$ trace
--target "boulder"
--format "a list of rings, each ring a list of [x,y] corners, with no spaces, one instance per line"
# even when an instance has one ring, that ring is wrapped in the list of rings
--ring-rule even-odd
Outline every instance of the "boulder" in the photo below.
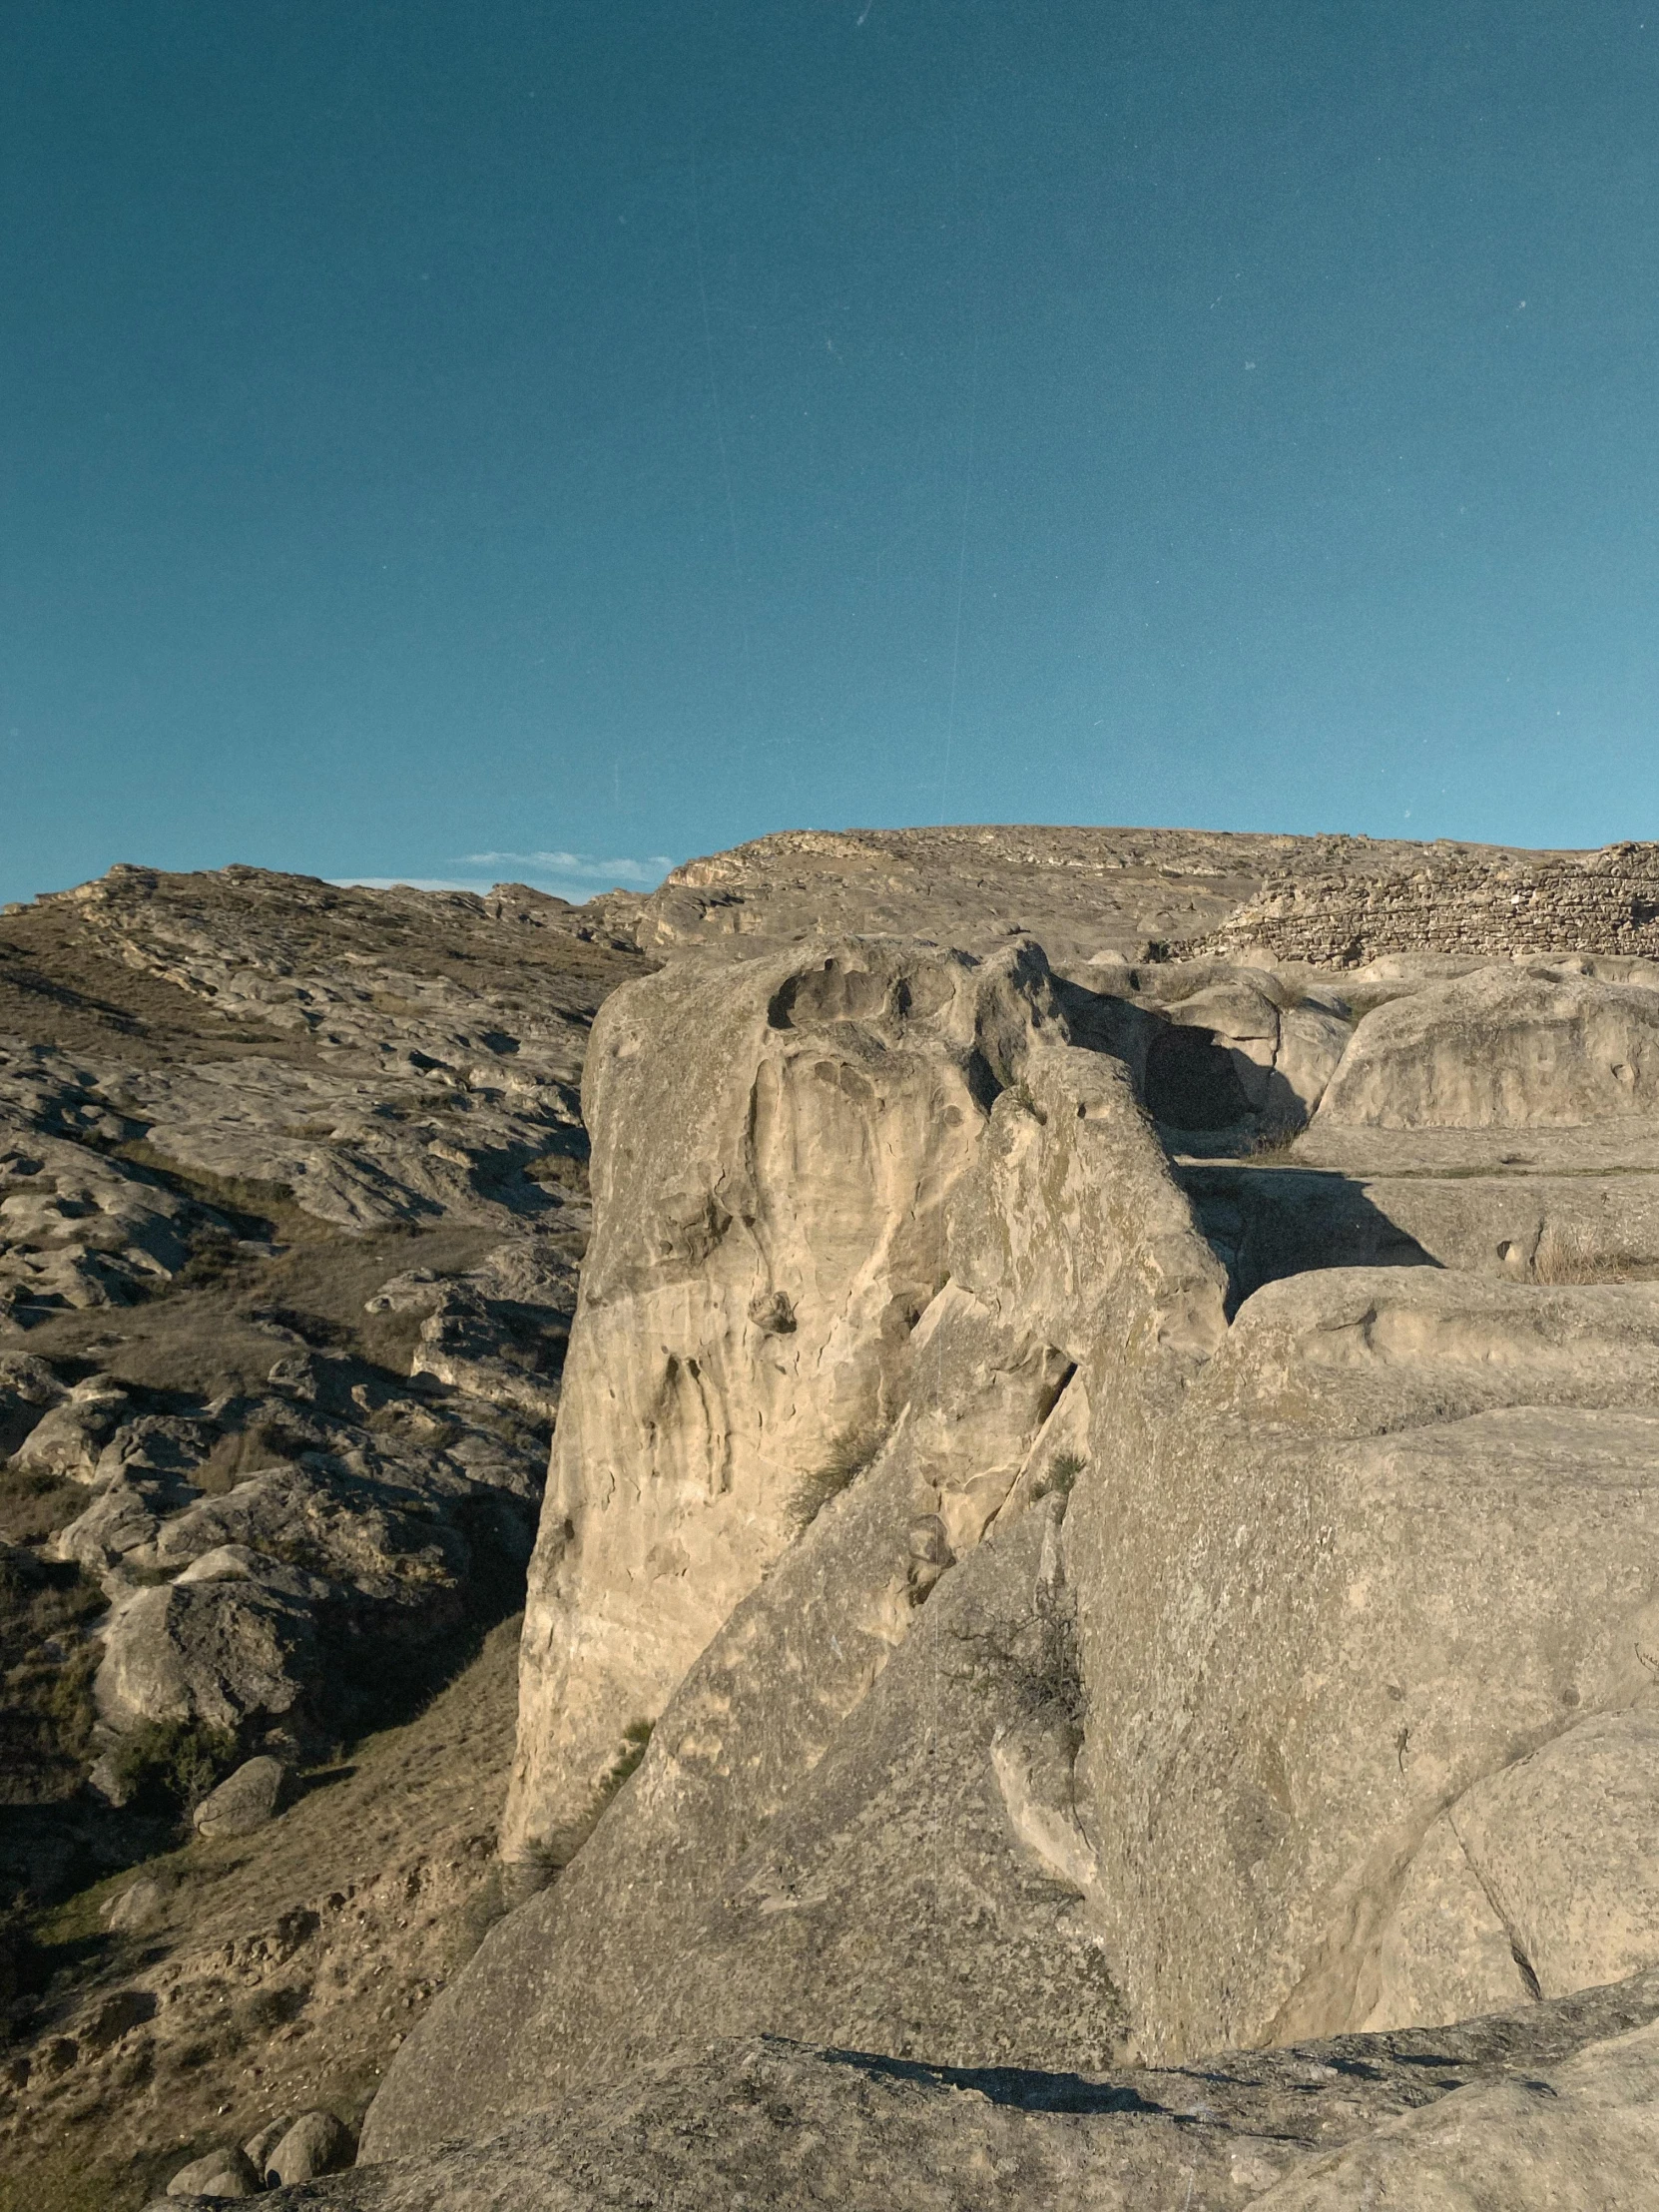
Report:
[[[1520,1128],[1582,1124],[1606,1117],[1659,1116],[1659,994],[1649,987],[1504,966],[1428,987],[1372,1011],[1361,1023],[1318,1108],[1321,1121],[1384,1127]]]
[[[335,2114],[324,2109],[312,2109],[296,2119],[267,2155],[266,2172],[274,2185],[285,2186],[308,2181],[335,2172],[351,2164],[355,2145],[352,2132]]]
[[[181,2168],[168,2183],[167,2197],[195,2196],[209,2198],[245,2199],[260,2195],[265,2183],[244,2151],[234,2146],[212,2151]]]
[[[1350,1172],[1302,1161],[1300,1147],[1284,1162],[1210,1162],[1181,1169],[1181,1180],[1194,1199],[1208,1239],[1226,1262],[1239,1298],[1288,1275],[1341,1266],[1435,1266],[1525,1283],[1565,1284],[1659,1277],[1659,1175],[1624,1167],[1556,1173],[1504,1164],[1495,1156],[1441,1176],[1425,1169],[1375,1173],[1358,1161]]]
[[[314,1622],[306,1604],[247,1581],[219,1581],[143,1589],[116,1606],[104,1632],[104,1653],[93,1685],[99,1712],[106,1723],[121,1730],[145,1721],[199,1720],[217,1728],[236,1729],[255,1719],[273,1720],[290,1717],[317,1687],[319,1668]]]
[[[276,2118],[262,2128],[243,2145],[243,2150],[263,2180],[270,2182],[269,2166],[270,2154],[283,2138],[293,2124],[292,2115]]]
[[[279,1760],[264,1756],[244,1762],[197,1806],[192,1820],[198,1833],[211,1840],[247,1837],[270,1823],[278,1810],[287,1771]]]
[[[112,1933],[135,1934],[155,1926],[164,1916],[176,1886],[173,1882],[142,1874],[107,1904],[102,1916],[105,1925]]]
[[[101,1451],[131,1408],[127,1393],[105,1377],[97,1377],[76,1385],[44,1413],[13,1456],[12,1465],[24,1471],[47,1473],[89,1483],[94,1479]]]

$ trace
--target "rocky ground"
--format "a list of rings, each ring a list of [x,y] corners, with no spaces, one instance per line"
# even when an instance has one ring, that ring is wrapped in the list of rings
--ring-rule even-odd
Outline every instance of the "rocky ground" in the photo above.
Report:
[[[589,1213],[579,1087],[588,1022],[607,990],[648,963],[557,901],[507,888],[490,899],[351,891],[248,869],[184,878],[131,869],[0,918],[0,1631],[6,1675],[0,1877],[9,1911],[0,1965],[10,2036],[4,2115],[8,2175],[50,2171],[61,2189],[92,2160],[137,2159],[129,2186],[223,2103],[261,2095],[224,2051],[273,2037],[272,2095],[304,2105],[279,2060],[290,2047],[349,2110],[360,2109],[401,2019],[464,1940],[464,1901],[487,1870],[511,1700],[498,1623],[520,1605]],[[409,1722],[471,1760],[449,1778],[468,1805],[433,1828],[418,1793],[369,1839],[355,1823],[365,1772],[383,1797]],[[259,1836],[190,1835],[199,1803],[240,1767],[276,1786]],[[391,1992],[361,2023],[345,2020],[365,1975]],[[444,1924],[419,1955],[395,1922]],[[339,2013],[319,2067],[318,2012]],[[345,1994],[324,1968],[349,1952]]]
[[[859,2212],[999,2212],[1064,2204],[1093,2212],[1331,2212],[1397,2203],[1419,2212],[1508,2212],[1513,2205],[1646,2205],[1659,2125],[1651,2084],[1659,1976],[1648,1974],[1617,1990],[1537,2007],[1525,2017],[1216,2057],[1178,2068],[1057,2073],[1025,2069],[949,2069],[752,2035],[646,2064],[616,2086],[554,2103],[482,2145],[454,2146],[426,2159],[377,2163],[272,2200],[355,2212],[474,2212],[509,2204],[526,2212],[575,2212],[646,2205],[668,2212],[754,2205]]]
[[[188,878],[125,870],[0,921],[0,1423],[6,1770],[6,2168],[19,2204],[140,2203],[153,2188],[362,2205],[844,2203],[1090,2205],[1644,2204],[1656,2148],[1652,1453],[1659,1403],[1659,903],[1652,847],[1578,855],[1159,831],[959,830],[781,836],[686,866],[647,899],[357,892],[244,869]],[[522,1602],[516,1746],[506,1682]]]
[[[511,1759],[518,1620],[511,1616],[489,1633],[480,1652],[413,1722],[353,1742],[345,1758],[307,1773],[294,1802],[268,1826],[244,1838],[195,1838],[80,1892],[37,1922],[37,1936],[54,1976],[14,2025],[0,2203],[110,2209],[143,2203],[182,2166],[229,2138],[238,2142],[318,2107],[355,2121],[409,2024],[471,1950],[500,1907],[494,1864],[496,1813]]]

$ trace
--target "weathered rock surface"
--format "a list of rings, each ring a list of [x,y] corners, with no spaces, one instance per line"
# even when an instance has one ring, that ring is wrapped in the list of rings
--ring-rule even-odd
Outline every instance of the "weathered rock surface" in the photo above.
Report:
[[[1563,1128],[1594,1112],[1577,1051],[1538,1051],[1526,1023],[1640,1023],[1659,998],[1634,983],[1476,972],[1395,999],[1353,1031],[1338,1000],[1311,1009],[1302,1086],[1274,1091],[1295,1010],[1275,984],[1212,972],[1178,995],[1059,982],[1024,948],[947,1182],[934,1277],[892,1381],[887,1441],[793,1544],[762,1536],[740,1588],[729,1535],[695,1587],[721,1591],[678,1689],[640,1672],[546,1819],[525,1816],[570,1743],[568,1713],[605,1681],[631,1615],[644,1548],[588,1551],[578,1532],[596,1495],[628,1531],[669,1467],[703,1516],[721,1484],[674,1455],[777,1422],[766,1364],[785,1308],[797,1329],[814,1272],[841,1315],[834,1203],[794,1202],[790,1272],[755,1268],[757,1067],[785,1053],[758,1020],[807,975],[833,974],[837,996],[813,1051],[890,1048],[896,950],[846,945],[727,967],[713,1013],[673,1024],[668,979],[612,1000],[589,1081],[600,1221],[576,1323],[543,1543],[565,1578],[542,1584],[534,1633],[569,1639],[556,1676],[527,1648],[512,1844],[566,1841],[621,1787],[555,1885],[505,1922],[403,2050],[368,2120],[364,2154],[378,2158],[493,2129],[679,2045],[759,2030],[952,2062],[1100,2068],[1125,2049],[1151,2057],[1451,2017],[1617,1977],[1659,1958],[1637,1861],[1648,1829],[1645,1715],[1657,1555],[1647,1472],[1659,1441],[1659,1285],[1575,1280],[1544,1240],[1571,1203],[1551,1186],[1529,1237],[1495,1234],[1513,1194],[1486,1139],[1487,1190],[1462,1201],[1460,1160],[1426,1193],[1401,1169],[1360,1183],[1365,1266],[1336,1266],[1314,1165],[1171,1168],[1145,1107],[1170,1137],[1306,1117],[1314,1159],[1351,1069],[1374,1065],[1367,1029],[1451,994],[1456,1048],[1424,1094],[1455,1131],[1491,1122],[1466,1085],[1515,1057],[1529,1087],[1500,1112]],[[583,1361],[662,1261],[673,1262],[676,1373],[719,1377],[693,1409],[659,1397],[630,1440],[614,1426],[617,1381],[668,1339],[654,1306],[633,1355]],[[600,1074],[609,1035],[690,1072],[697,1098],[668,1101],[692,1188],[674,1195],[656,1093]],[[888,1082],[916,1157],[939,1094]],[[904,1047],[960,1060],[974,1027],[935,1041],[905,1007]],[[1254,1175],[1257,1248],[1216,1216]],[[626,1696],[654,1730],[637,1773],[621,1755]],[[1570,1805],[1594,1801],[1593,1848],[1566,1849]],[[832,1418],[795,1382],[789,1416],[832,1434]],[[863,1151],[818,1130],[804,1166]],[[700,971],[678,968],[672,986],[690,1007]]]
[[[1650,985],[1618,984],[1544,971],[1484,969],[1457,980],[1434,984],[1370,1013],[1360,1025],[1318,1108],[1326,1120],[1387,1127],[1514,1128],[1581,1123],[1624,1115],[1653,1117],[1659,1106],[1659,992]]]
[[[277,2186],[305,2182],[338,2170],[350,2162],[354,2146],[352,2133],[333,2112],[317,2108],[296,2119],[266,2155],[266,2173]]]
[[[211,2199],[245,2199],[259,2195],[263,2185],[262,2178],[244,2151],[232,2147],[211,2152],[181,2168],[168,2185],[168,2198],[195,2197]]]
[[[1382,960],[1413,981],[1521,953],[1565,955],[1629,972],[1645,969],[1659,951],[1659,846],[1626,842],[1595,851],[1536,852],[1439,840],[1429,845],[1343,835],[1295,838],[1168,830],[972,827],[888,830],[785,831],[681,866],[650,896],[594,900],[610,925],[658,954],[711,943],[740,955],[766,939],[794,941],[860,930],[988,949],[1012,932],[1035,934],[1063,970],[1095,958],[1137,960],[1162,947],[1257,963],[1368,967]]]
[[[116,876],[6,922],[52,970],[60,1027],[0,1065],[7,1311],[21,1348],[0,1367],[0,1410],[25,1539],[108,1600],[95,1685],[106,1733],[209,1730],[285,1760],[354,1725],[349,1688],[397,1677],[507,1591],[537,1502],[537,1438],[559,1417],[530,1590],[503,1898],[522,1897],[404,2044],[368,2117],[363,2153],[421,2158],[317,2187],[357,2203],[856,2200],[863,2179],[922,2204],[936,2172],[988,2201],[1611,2203],[1650,2167],[1653,1788],[1659,1591],[1648,1477],[1659,1436],[1659,895],[1652,847],[1583,855],[1117,831],[958,830],[770,838],[579,914],[511,889],[485,902],[342,893],[284,878]],[[160,1988],[131,1977],[40,2044],[30,2094],[72,2100],[143,2069]],[[279,1922],[283,1981],[258,2000],[302,2033],[334,1896]],[[574,1084],[600,983],[642,964],[623,945],[673,961],[608,1001],[583,1069],[597,1211],[593,1249]],[[333,2098],[290,2077],[235,2128]],[[132,1925],[157,1941],[178,1896],[160,1884]],[[272,1852],[301,1804],[250,1840]]]
[[[531,1573],[524,1650],[522,1758],[505,1821],[508,1854],[567,1850],[583,1833],[631,1723],[652,1718],[699,1651],[794,1535],[815,1494],[827,1494],[872,1456],[908,1392],[917,1324],[945,1281],[945,1204],[973,1156],[989,1091],[1014,1078],[1032,1034],[1060,1023],[1042,956],[1016,949],[990,959],[854,944],[731,969],[681,970],[614,999],[597,1024],[584,1092],[602,1227],[586,1262],[567,1375],[572,1410],[556,1434],[551,1495]]]
[[[210,1837],[238,1838],[256,1833],[276,1815],[287,1773],[279,1760],[265,1755],[243,1763],[196,1807],[192,1821],[198,1833]]]
[[[291,2201],[359,2212],[456,2212],[509,2203],[530,2212],[569,2212],[646,2203],[682,2212],[731,2203],[982,2212],[1011,2205],[1073,2204],[1097,2212],[1236,2212],[1244,2206],[1337,2208],[1372,2202],[1518,2212],[1648,2205],[1659,2098],[1653,1975],[1620,1987],[1457,2027],[1224,2055],[1178,2069],[1056,2073],[1014,2068],[950,2069],[768,2038],[738,2038],[649,2063],[626,2081],[560,2100],[489,2139],[422,2158],[367,2165]]]
[[[1155,2052],[1361,2025],[1376,2001],[1380,1930],[1421,1839],[1462,1792],[1596,1711],[1619,1711],[1646,1694],[1653,1589],[1648,1467],[1658,1434],[1652,1365],[1659,1311],[1647,1286],[1529,1292],[1423,1271],[1334,1271],[1268,1286],[1242,1307],[1226,1347],[1156,1430],[1125,1434],[1125,1400],[1102,1391],[1097,1419],[1115,1421],[1116,1460],[1107,1482],[1080,1485],[1070,1527],[1090,1706],[1116,1714],[1114,1728],[1090,1730],[1081,1759],[1107,1848],[1100,1892],[1108,1948],[1130,1987],[1156,1993],[1141,2015],[1140,2047]],[[1568,1889],[1554,1882],[1549,1917],[1569,1912]]]

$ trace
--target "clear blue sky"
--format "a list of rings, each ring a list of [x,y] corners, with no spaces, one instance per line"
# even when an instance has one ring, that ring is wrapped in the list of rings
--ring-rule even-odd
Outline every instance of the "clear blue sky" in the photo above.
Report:
[[[580,892],[779,827],[973,820],[1173,823],[1588,844],[1659,830],[1659,7],[1561,0],[5,0],[0,34],[0,896],[69,883],[124,857],[183,868],[239,859],[338,876],[545,880]]]

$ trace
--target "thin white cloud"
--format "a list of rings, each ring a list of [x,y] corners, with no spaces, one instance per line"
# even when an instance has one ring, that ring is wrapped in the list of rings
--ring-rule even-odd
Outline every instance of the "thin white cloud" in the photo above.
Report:
[[[501,864],[531,867],[539,872],[571,880],[605,884],[630,884],[654,888],[674,863],[669,856],[598,858],[568,851],[548,850],[526,852],[500,850],[459,855],[461,865],[494,866]]]
[[[468,891],[480,894],[494,886],[491,880],[408,876],[386,877],[351,876],[326,879],[338,887],[405,888],[433,891]]]
[[[330,879],[340,885],[387,889],[403,887],[426,891],[465,891],[482,895],[503,879],[517,880],[580,905],[598,893],[612,888],[651,889],[659,883],[673,863],[668,856],[601,858],[561,851],[491,851],[457,856],[456,866],[494,872],[442,877],[359,875]]]

